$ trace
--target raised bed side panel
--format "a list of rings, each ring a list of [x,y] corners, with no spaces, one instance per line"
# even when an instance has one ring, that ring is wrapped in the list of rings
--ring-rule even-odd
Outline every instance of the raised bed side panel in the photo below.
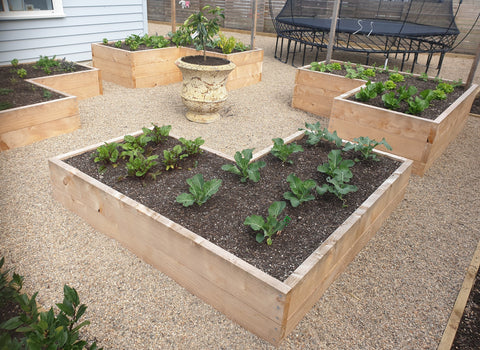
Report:
[[[76,96],[80,100],[100,95],[103,93],[100,71],[96,68],[89,67],[89,70],[80,71],[64,74],[34,78],[31,80],[42,85]]]
[[[332,107],[334,98],[342,94],[365,84],[365,81],[356,79],[349,79],[338,75],[310,70],[310,66],[308,66],[297,69],[296,74],[295,83],[292,101],[292,107],[325,117],[330,117]]]
[[[402,159],[404,163],[320,246],[285,282],[292,287],[288,312],[286,334],[290,332],[311,308],[340,273],[341,274],[358,253],[375,234],[391,213],[403,199],[410,176],[413,161]]]
[[[103,80],[111,82],[126,87],[133,88],[135,87],[135,83],[132,71],[133,67],[133,63],[131,55],[131,52],[128,51],[110,47],[96,43],[91,43],[92,57],[92,62],[93,66],[101,70],[102,74],[101,76]]]
[[[474,84],[453,104],[436,119],[439,124],[435,141],[432,146],[429,157],[426,163],[426,169],[428,169],[432,164],[444,151],[447,147],[458,135],[463,129],[468,118],[473,102],[478,91],[478,85]]]
[[[64,98],[22,107],[5,110],[0,112],[0,150],[6,150],[27,145],[44,139],[73,131],[80,127],[80,119],[78,115],[78,106],[76,96],[70,96]]]
[[[284,328],[282,324],[284,309],[287,302],[289,289],[285,284],[271,277],[207,241],[136,202],[87,176],[57,159],[50,159],[49,164],[53,186],[53,195],[61,203],[84,219],[97,230],[117,240],[128,249],[172,278],[191,292],[207,302],[251,332],[274,344],[278,344],[284,335]]]

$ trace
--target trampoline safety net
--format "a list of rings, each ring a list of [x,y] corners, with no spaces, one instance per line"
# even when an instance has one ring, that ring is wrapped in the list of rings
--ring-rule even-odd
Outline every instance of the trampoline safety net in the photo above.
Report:
[[[426,71],[428,70],[433,54],[440,53],[437,69],[440,70],[445,53],[451,50],[459,32],[455,22],[455,18],[452,7],[452,0],[341,0],[340,4],[336,27],[333,49],[353,52],[366,53],[367,65],[370,53],[382,53],[388,58],[390,54],[401,55],[401,70],[410,53],[414,55],[413,66],[417,62],[418,54],[427,53]],[[300,53],[303,47],[303,66],[305,62],[305,54],[307,47],[316,48],[316,61],[319,51],[327,47],[335,0],[287,0],[282,9],[276,17],[272,16],[277,36],[277,43],[275,51],[275,57],[287,63],[290,55],[293,63],[298,44]],[[284,49],[287,56],[283,59]]]

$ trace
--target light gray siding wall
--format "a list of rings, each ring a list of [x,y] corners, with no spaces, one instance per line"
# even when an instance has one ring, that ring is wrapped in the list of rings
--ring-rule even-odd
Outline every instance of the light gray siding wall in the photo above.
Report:
[[[55,54],[59,58],[65,57],[71,61],[83,61],[91,59],[91,43],[100,41],[104,38],[111,40],[123,39],[130,34],[142,34],[148,32],[148,25],[146,0],[63,0],[63,5],[65,17],[59,18],[26,19],[22,20],[0,20],[0,64],[8,64],[14,57],[23,62],[37,61],[40,55],[51,57]]]

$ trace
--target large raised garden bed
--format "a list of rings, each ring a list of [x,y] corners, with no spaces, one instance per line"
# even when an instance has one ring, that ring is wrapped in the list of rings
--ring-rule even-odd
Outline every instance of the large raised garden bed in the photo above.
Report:
[[[1,151],[23,146],[51,137],[74,131],[80,127],[80,119],[78,113],[78,104],[77,99],[84,99],[102,94],[102,86],[99,69],[83,66],[86,70],[48,76],[26,79],[30,83],[65,96],[65,97],[48,101],[0,111],[0,147]]]
[[[335,74],[326,72],[312,71],[310,65],[296,69],[296,74],[292,102],[292,107],[312,113],[321,116],[329,118],[334,98],[344,93],[356,88],[364,85],[366,81],[358,79],[351,79]]]
[[[179,58],[184,56],[198,54],[197,50],[183,47],[173,47],[133,51],[129,51],[98,43],[92,43],[92,60],[94,66],[102,70],[102,79],[130,88],[144,88],[170,84],[182,81],[182,74],[174,62]],[[227,82],[227,89],[231,90],[258,83],[261,79],[263,63],[263,48],[226,55],[208,51],[207,55],[222,57],[230,60],[238,66],[230,75]]]
[[[436,118],[432,120],[373,106],[348,99],[361,89],[359,87],[335,98],[333,104],[329,122],[328,130],[336,130],[339,136],[350,141],[359,136],[367,136],[378,140],[385,138],[393,149],[391,152],[400,156],[413,160],[413,173],[423,176],[433,163],[443,152],[449,144],[460,132],[463,128],[467,119],[479,86],[474,84],[468,89],[452,104]]]
[[[79,215],[97,230],[116,239],[137,255],[171,277],[194,294],[201,298],[250,331],[271,343],[277,345],[288,335],[328,287],[369,240],[392,211],[403,198],[411,170],[411,161],[391,155],[385,155],[398,161],[399,167],[356,209],[352,208],[353,213],[284,280],[277,279],[181,225],[139,203],[68,164],[68,159],[94,151],[101,143],[50,159],[49,164],[54,197],[69,209]],[[232,158],[205,148],[215,156],[225,158],[225,163],[234,162]],[[298,133],[289,138],[290,141],[302,138],[302,134]],[[269,150],[257,153],[255,159],[265,156]],[[108,142],[122,142],[122,137]]]

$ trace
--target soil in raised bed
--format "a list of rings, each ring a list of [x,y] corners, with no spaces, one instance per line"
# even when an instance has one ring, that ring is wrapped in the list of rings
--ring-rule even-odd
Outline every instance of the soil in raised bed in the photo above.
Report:
[[[328,194],[294,208],[287,201],[287,207],[281,215],[280,219],[287,215],[292,219],[289,225],[279,234],[273,237],[273,244],[257,243],[255,239],[256,232],[243,224],[246,217],[255,214],[267,217],[270,203],[283,200],[283,193],[290,189],[286,179],[290,173],[294,173],[303,180],[312,178],[320,185],[325,183],[325,176],[317,170],[318,165],[327,162],[327,154],[332,148],[332,144],[323,142],[316,146],[307,146],[303,139],[299,143],[306,151],[290,155],[295,164],[284,164],[277,158],[270,154],[263,157],[267,165],[261,169],[261,178],[258,183],[248,182],[242,183],[237,175],[221,170],[221,166],[232,162],[206,151],[199,155],[183,159],[182,169],[163,171],[155,180],[147,178],[143,181],[130,177],[126,177],[125,161],[121,161],[116,168],[109,167],[103,175],[98,172],[99,165],[94,162],[92,156],[95,152],[89,152],[65,160],[65,162],[203,237],[278,279],[283,281],[371,194],[398,168],[399,162],[383,156],[380,161],[360,161],[352,169],[354,176],[350,183],[358,186],[359,190],[346,196],[346,208],[334,195]],[[220,190],[211,199],[201,206],[184,207],[175,201],[176,196],[188,190],[187,179],[198,173],[202,173],[206,181],[215,178],[223,180]],[[149,153],[160,155],[159,160],[161,165],[163,149],[172,147],[179,142],[170,138],[165,144],[156,149],[151,149]],[[358,156],[351,152],[347,152],[342,157],[352,159]],[[164,168],[158,165],[157,169]]]
[[[15,68],[11,66],[0,66],[0,110],[2,110],[30,105],[57,99],[66,97],[49,89],[40,87],[25,80],[28,79],[47,76],[47,74],[41,69],[34,67],[34,63],[30,64],[20,64]],[[24,68],[27,72],[26,78],[21,78],[17,75],[16,70]],[[52,71],[51,75],[65,74],[67,72],[52,67]],[[74,71],[81,71],[89,69],[79,65],[74,65]]]
[[[458,328],[456,334],[454,341],[451,348],[456,350],[479,349],[480,345],[480,276],[479,272],[477,272],[475,283],[471,291]]]
[[[462,86],[457,86],[452,93],[448,93],[445,100],[432,100],[429,107],[416,116],[421,118],[434,120],[445,110],[452,104],[465,92],[465,88]],[[428,89],[435,90],[439,82],[432,80],[425,81],[416,77],[408,75],[404,75],[406,81],[397,83],[397,88],[401,86],[415,86],[418,91],[417,95],[422,91]],[[352,95],[349,100],[374,106],[381,108],[385,108],[384,104],[381,97],[384,94],[379,94],[378,96],[366,102],[359,101]],[[370,79],[372,82],[385,81],[389,80],[389,73],[377,72],[375,76]],[[406,113],[409,107],[407,101],[402,101],[399,108],[394,111]],[[331,72],[334,74],[345,76],[347,73],[346,69],[341,71],[337,71]]]

